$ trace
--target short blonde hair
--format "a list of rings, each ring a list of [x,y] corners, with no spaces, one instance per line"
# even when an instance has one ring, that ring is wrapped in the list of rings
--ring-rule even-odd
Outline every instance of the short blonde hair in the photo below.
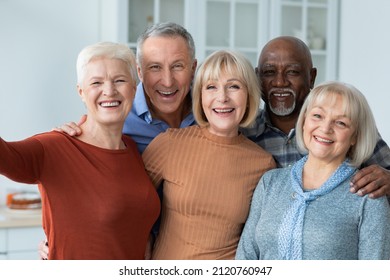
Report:
[[[330,104],[332,104],[337,96],[341,96],[343,99],[343,103],[345,115],[350,119],[355,130],[355,134],[353,136],[356,140],[356,144],[351,147],[347,154],[351,165],[355,167],[359,167],[372,156],[375,147],[378,140],[378,134],[374,117],[367,101],[363,94],[356,88],[350,84],[339,82],[325,82],[315,87],[310,93],[306,99],[299,115],[296,127],[296,134],[297,144],[300,149],[307,152],[307,149],[303,140],[303,127],[307,112],[311,110],[314,105],[320,103],[329,102],[328,98],[332,99]]]
[[[78,84],[82,83],[85,73],[85,66],[92,60],[96,58],[102,58],[117,59],[121,60],[125,62],[131,75],[132,80],[136,83],[137,79],[137,74],[135,56],[133,52],[127,45],[123,44],[116,43],[110,42],[100,42],[95,44],[88,46],[82,49],[78,56],[77,61],[76,67],[77,73],[77,80]]]
[[[222,71],[236,77],[242,82],[247,89],[248,95],[247,104],[247,108],[243,118],[240,124],[241,127],[245,127],[249,126],[254,122],[259,110],[261,96],[259,82],[253,67],[247,58],[237,52],[225,50],[217,51],[208,56],[198,69],[194,80],[194,84],[192,92],[193,104],[193,114],[198,125],[203,126],[208,126],[208,121],[202,107],[202,87],[204,83],[210,80],[218,80]]]

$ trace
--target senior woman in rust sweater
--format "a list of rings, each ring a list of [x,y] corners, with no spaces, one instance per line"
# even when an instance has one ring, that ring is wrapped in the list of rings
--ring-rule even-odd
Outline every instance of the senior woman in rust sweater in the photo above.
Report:
[[[153,250],[152,259],[233,259],[243,227],[247,217],[254,188],[264,172],[276,166],[271,155],[239,133],[239,126],[246,127],[252,123],[258,111],[260,100],[260,92],[255,74],[249,61],[238,53],[227,51],[219,51],[210,55],[199,68],[194,82],[193,95],[193,112],[198,125],[180,129],[169,129],[155,138],[148,146],[143,154],[143,159],[147,170],[155,186],[159,186],[163,182],[163,192],[161,226]]]
[[[49,259],[143,259],[150,230],[158,216],[160,207],[158,196],[145,171],[142,160],[132,139],[121,134],[125,119],[132,106],[136,88],[135,56],[127,46],[113,43],[99,43],[84,48],[79,55],[77,63],[78,85],[78,92],[87,109],[88,120],[82,125],[83,135],[73,137],[57,132],[43,133],[19,142],[6,142],[0,138],[0,173],[16,181],[32,184],[39,184],[43,205],[43,225],[50,249]]]

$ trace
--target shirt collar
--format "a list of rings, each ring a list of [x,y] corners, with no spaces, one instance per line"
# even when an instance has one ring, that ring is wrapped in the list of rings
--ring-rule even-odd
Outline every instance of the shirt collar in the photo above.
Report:
[[[143,84],[140,82],[137,87],[135,97],[133,103],[133,111],[137,114],[135,115],[140,116],[146,113],[150,113],[149,110],[146,100],[144,91]]]

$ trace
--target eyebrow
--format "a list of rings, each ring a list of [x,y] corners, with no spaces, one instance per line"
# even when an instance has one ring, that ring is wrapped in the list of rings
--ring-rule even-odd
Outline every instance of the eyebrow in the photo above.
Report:
[[[320,110],[325,111],[323,107],[321,106],[313,106],[310,110],[310,111],[314,109],[322,109]],[[336,115],[336,118],[344,117],[351,120],[350,117],[346,116],[348,115],[343,114],[341,115]]]
[[[276,63],[266,63],[262,65],[261,68],[270,67],[274,67],[278,64]],[[288,67],[299,67],[303,66],[299,63],[290,63],[285,65]]]

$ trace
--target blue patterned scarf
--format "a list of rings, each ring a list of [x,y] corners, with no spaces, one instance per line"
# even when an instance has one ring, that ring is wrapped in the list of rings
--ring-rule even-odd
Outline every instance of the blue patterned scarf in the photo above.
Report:
[[[305,211],[308,204],[319,197],[330,192],[353,174],[356,169],[350,166],[347,161],[343,162],[326,182],[318,189],[310,191],[304,192],[302,181],[303,167],[307,160],[307,155],[293,165],[291,172],[292,187],[295,194],[294,200],[283,218],[279,231],[278,249],[279,251],[279,259],[284,260],[298,260],[302,259],[302,236]]]

